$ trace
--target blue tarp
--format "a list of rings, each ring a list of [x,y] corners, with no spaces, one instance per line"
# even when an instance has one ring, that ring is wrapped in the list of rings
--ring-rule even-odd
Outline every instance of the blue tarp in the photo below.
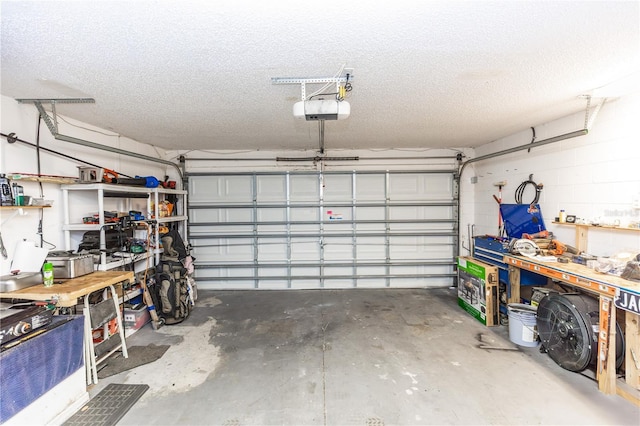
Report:
[[[52,322],[47,331],[0,353],[0,424],[5,422],[52,388],[75,372],[84,365],[83,354],[83,340],[84,316],[54,316]]]

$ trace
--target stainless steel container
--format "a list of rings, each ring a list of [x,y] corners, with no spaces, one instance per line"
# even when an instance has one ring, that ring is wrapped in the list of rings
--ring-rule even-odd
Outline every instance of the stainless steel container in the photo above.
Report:
[[[67,279],[74,278],[94,272],[93,257],[91,254],[78,254],[56,255],[51,255],[51,252],[47,258],[47,262],[53,263],[54,275],[54,280],[61,279]]]

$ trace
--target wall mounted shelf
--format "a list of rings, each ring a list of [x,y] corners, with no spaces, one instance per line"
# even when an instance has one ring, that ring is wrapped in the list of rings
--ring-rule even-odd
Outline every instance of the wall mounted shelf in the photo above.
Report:
[[[575,227],[575,243],[576,247],[580,252],[587,251],[588,241],[588,233],[589,229],[599,229],[609,231],[621,231],[640,232],[640,228],[623,227],[619,226],[603,225],[580,224],[561,222],[552,222],[556,225],[567,226],[571,226]]]

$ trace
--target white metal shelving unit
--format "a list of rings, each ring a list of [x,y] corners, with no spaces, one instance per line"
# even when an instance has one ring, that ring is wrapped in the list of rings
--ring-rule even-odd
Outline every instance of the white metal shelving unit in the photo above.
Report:
[[[108,260],[106,252],[106,245],[104,228],[106,224],[104,213],[106,209],[105,199],[115,199],[121,211],[142,210],[146,220],[136,222],[140,224],[147,224],[151,223],[159,225],[165,224],[178,223],[179,232],[186,237],[187,223],[186,209],[187,199],[187,191],[161,188],[153,188],[97,183],[62,185],[63,197],[63,207],[65,246],[67,250],[73,250],[72,234],[90,231],[100,231],[100,260],[96,267],[97,270],[108,270],[145,260],[151,257],[158,263],[162,250],[159,246],[159,226],[152,226],[154,246],[148,247],[146,253],[130,254],[114,260]],[[175,215],[167,217],[160,217],[160,204],[166,197],[172,195],[178,196],[177,210]],[[87,224],[82,222],[81,217],[88,215],[89,211],[77,211],[83,209],[94,211],[97,210],[98,224]],[[84,206],[73,198],[78,195],[83,195]],[[135,200],[144,200],[136,205]],[[144,204],[144,209],[140,209],[140,204]]]

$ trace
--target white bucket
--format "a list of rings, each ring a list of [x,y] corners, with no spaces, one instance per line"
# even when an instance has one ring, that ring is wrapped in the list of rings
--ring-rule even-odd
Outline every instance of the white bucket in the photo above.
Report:
[[[534,347],[538,345],[537,337],[538,337],[536,326],[536,315],[537,307],[529,305],[517,303],[508,304],[509,332],[509,338],[515,344],[527,347]]]

